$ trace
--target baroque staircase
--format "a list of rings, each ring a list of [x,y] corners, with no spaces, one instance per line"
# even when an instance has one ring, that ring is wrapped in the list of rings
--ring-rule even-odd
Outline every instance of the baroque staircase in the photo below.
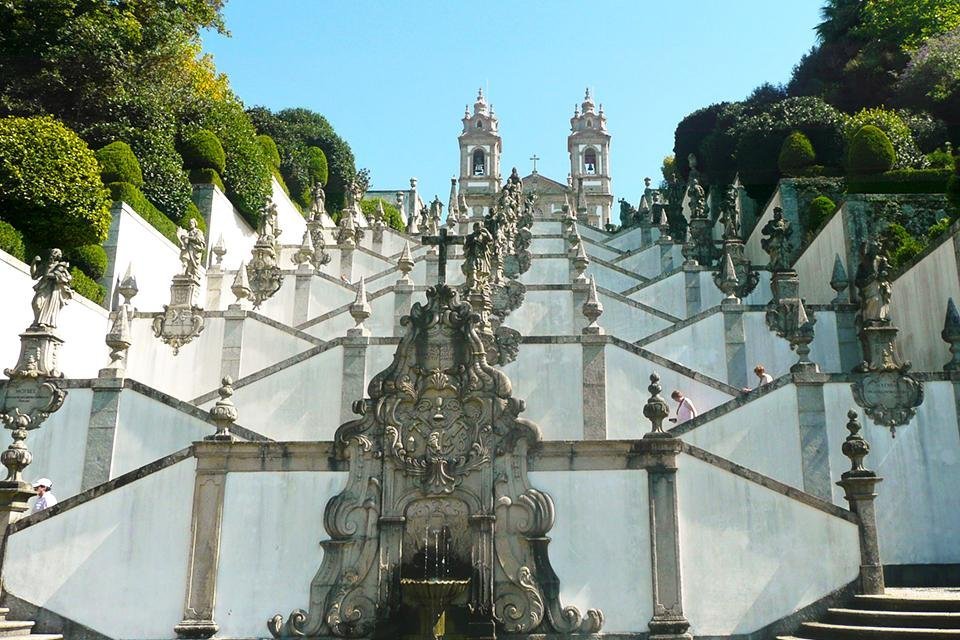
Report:
[[[9,608],[0,608],[0,639],[7,640],[63,640],[63,636],[56,634],[34,634],[31,632],[36,622],[30,621],[17,621],[7,620],[5,616],[9,613]]]
[[[801,639],[824,640],[893,640],[897,639],[912,640],[960,639],[960,588],[887,588],[884,595],[857,595],[847,608],[829,608],[823,621],[803,623],[794,636],[779,636],[777,640],[797,640]]]

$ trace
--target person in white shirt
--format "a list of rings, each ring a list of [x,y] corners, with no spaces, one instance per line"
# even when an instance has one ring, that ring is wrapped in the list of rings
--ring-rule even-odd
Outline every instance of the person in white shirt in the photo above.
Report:
[[[34,513],[44,510],[57,504],[57,498],[51,493],[52,485],[52,481],[47,478],[41,478],[36,481],[32,485],[38,497],[34,504],[33,509]]]
[[[690,399],[685,397],[679,390],[674,390],[671,395],[672,399],[678,403],[676,414],[676,418],[671,418],[670,421],[679,424],[683,423],[697,416],[697,411]]]
[[[759,379],[758,384],[753,388],[757,389],[764,385],[771,383],[773,380],[772,376],[765,371],[765,367],[761,364],[757,364],[753,370],[755,374]],[[747,388],[743,388],[743,392],[746,393],[753,389]]]

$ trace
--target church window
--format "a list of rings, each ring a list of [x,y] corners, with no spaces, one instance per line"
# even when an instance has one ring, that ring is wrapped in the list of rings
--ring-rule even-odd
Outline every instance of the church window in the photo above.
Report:
[[[486,174],[485,155],[482,149],[476,149],[473,154],[473,176],[482,176]]]
[[[588,120],[587,122],[587,126],[588,128],[592,128],[593,124],[592,125],[592,120]]]
[[[478,120],[476,124],[476,128],[481,129],[483,129],[483,125],[482,121]]]
[[[587,149],[584,154],[584,173],[592,175],[597,173],[597,157],[595,149]]]

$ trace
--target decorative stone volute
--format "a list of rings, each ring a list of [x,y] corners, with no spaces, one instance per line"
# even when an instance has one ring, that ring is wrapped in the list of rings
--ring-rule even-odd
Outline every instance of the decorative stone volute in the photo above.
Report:
[[[231,398],[234,392],[233,387],[233,379],[229,376],[225,376],[222,380],[222,386],[217,390],[220,397],[214,407],[210,410],[210,414],[217,426],[217,432],[203,439],[212,441],[237,441],[236,437],[231,433],[230,429],[238,417],[238,412]]]
[[[951,360],[943,366],[945,371],[956,371],[960,370],[960,315],[952,297],[948,301],[943,328],[941,334],[942,339],[950,345]]]

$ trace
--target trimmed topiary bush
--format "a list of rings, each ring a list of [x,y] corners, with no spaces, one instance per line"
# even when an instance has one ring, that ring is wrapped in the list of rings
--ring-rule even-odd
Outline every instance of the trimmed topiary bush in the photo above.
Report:
[[[203,169],[211,169],[218,173],[223,173],[226,165],[226,156],[223,145],[219,139],[213,132],[206,129],[199,129],[185,139],[181,145],[180,152],[183,158],[183,165],[186,170]]]
[[[190,170],[189,175],[190,182],[193,184],[212,184],[217,186],[223,192],[227,191],[220,176],[213,168],[199,168]]]
[[[858,132],[866,125],[873,125],[885,133],[890,140],[895,154],[895,163],[891,168],[897,169],[914,168],[926,168],[926,159],[916,143],[910,128],[896,112],[879,108],[862,109],[854,115],[848,118],[844,126],[845,139],[849,147]]]
[[[791,177],[799,177],[807,175],[815,160],[815,151],[808,137],[798,131],[794,131],[784,140],[779,153],[778,166],[782,174]]]
[[[0,119],[0,210],[7,221],[20,231],[31,246],[40,247],[58,246],[64,249],[74,246],[102,242],[106,237],[110,222],[110,198],[101,181],[99,163],[91,150],[75,133],[53,118],[44,116],[27,118],[9,117]]]
[[[72,277],[71,288],[78,294],[88,299],[97,304],[102,304],[105,297],[105,288],[93,279],[88,276],[76,266],[71,266],[70,271]]]
[[[880,129],[873,125],[864,125],[851,139],[848,151],[847,169],[850,174],[857,176],[878,174],[890,171],[896,161],[896,155],[892,144],[888,136]]]
[[[25,261],[25,249],[22,234],[7,222],[0,220],[0,250],[5,252],[22,261]]]
[[[836,210],[836,204],[828,197],[821,195],[811,201],[807,209],[805,217],[802,221],[805,231],[814,232],[822,227],[822,226],[832,215]]]
[[[280,169],[281,160],[278,148],[274,140],[269,135],[261,134],[256,139],[263,149],[264,155],[271,167],[275,169]]]
[[[175,244],[179,243],[177,236],[177,225],[147,200],[141,192],[136,187],[129,183],[120,182],[107,185],[113,200],[125,202],[150,224],[169,240]]]
[[[914,170],[907,169],[884,172],[879,174],[852,176],[847,180],[847,193],[877,193],[910,194],[943,193],[946,191],[951,172],[947,170],[936,170],[932,169]]]
[[[954,169],[955,159],[949,152],[939,148],[925,155],[929,170],[930,169],[941,170],[950,170]]]
[[[72,248],[65,253],[66,259],[74,266],[78,268],[95,281],[102,278],[107,266],[107,256],[105,251],[102,246],[91,244]]]
[[[143,184],[143,174],[139,163],[130,146],[123,141],[115,141],[94,152],[101,169],[101,178],[105,184],[115,182],[128,182],[140,188]]]
[[[326,185],[328,178],[328,165],[326,156],[322,149],[314,146],[308,148],[308,171],[310,180],[313,184],[318,182],[323,185]]]

